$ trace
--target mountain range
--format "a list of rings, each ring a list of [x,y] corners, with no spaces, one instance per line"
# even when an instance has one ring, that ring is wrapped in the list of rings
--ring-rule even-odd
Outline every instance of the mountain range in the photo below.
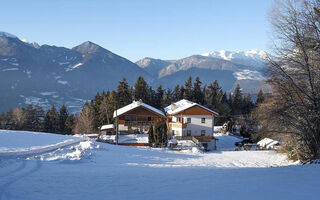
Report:
[[[139,76],[143,76],[148,83],[154,87],[161,85],[165,88],[172,88],[178,84],[183,84],[189,76],[195,77],[199,76],[203,84],[208,84],[217,79],[225,91],[232,91],[236,84],[240,84],[244,92],[256,93],[261,88],[268,91],[268,87],[264,82],[264,59],[266,55],[263,51],[233,52],[224,51],[207,53],[176,60],[165,60],[150,58],[145,58],[134,63],[105,49],[98,45],[88,41],[70,49],[69,48],[45,45],[40,45],[35,42],[29,43],[21,40],[12,34],[0,32],[0,113],[18,106],[24,106],[31,103],[47,108],[54,104],[58,106],[65,103],[72,112],[78,112],[86,100],[91,99],[98,91],[115,89],[121,79],[125,77],[131,86]]]

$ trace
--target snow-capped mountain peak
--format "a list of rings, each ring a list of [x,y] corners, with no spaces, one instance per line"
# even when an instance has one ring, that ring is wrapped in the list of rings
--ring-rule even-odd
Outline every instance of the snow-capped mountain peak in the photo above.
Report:
[[[240,64],[245,65],[251,66],[256,68],[260,68],[264,66],[266,62],[267,54],[265,51],[261,50],[257,50],[239,51],[229,51],[223,50],[219,51],[214,51],[207,53],[200,54],[203,56],[217,58],[229,61]]]
[[[40,49],[40,45],[36,42],[32,42],[31,44],[33,47],[38,49],[39,47]]]
[[[232,58],[232,52],[224,50],[219,50],[221,51],[214,51],[207,53],[201,54],[202,56],[211,57],[220,58],[225,60],[229,60],[229,62]]]
[[[241,51],[231,51],[222,50],[218,51],[214,51],[207,53],[200,54],[203,56],[219,58],[230,61],[234,59],[247,59],[264,60],[267,56],[266,52],[261,50],[257,50]]]
[[[152,61],[153,60],[155,59],[147,57],[145,58],[140,60],[135,63],[137,64],[142,68],[148,67]]]

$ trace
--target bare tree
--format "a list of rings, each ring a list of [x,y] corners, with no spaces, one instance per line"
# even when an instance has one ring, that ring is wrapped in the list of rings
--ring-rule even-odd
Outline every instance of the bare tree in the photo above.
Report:
[[[22,129],[26,122],[26,116],[25,109],[23,108],[15,108],[12,112],[14,122],[16,126],[16,129],[20,130],[21,129]]]
[[[320,24],[319,17],[320,0],[284,0],[276,2],[270,14],[270,19],[273,30],[273,35],[274,49],[270,58],[270,75],[268,81],[272,87],[272,97],[265,103],[259,107],[260,123],[269,131],[274,132],[291,134],[295,140],[295,149],[300,160],[311,160],[320,157]]]
[[[83,134],[87,134],[94,133],[94,126],[93,119],[94,121],[94,116],[92,112],[92,109],[90,109],[90,105],[89,104],[85,104],[79,116],[76,121],[74,132],[76,133]]]

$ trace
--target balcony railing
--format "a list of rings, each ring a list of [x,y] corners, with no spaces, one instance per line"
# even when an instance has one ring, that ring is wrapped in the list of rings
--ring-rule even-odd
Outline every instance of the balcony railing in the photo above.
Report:
[[[174,122],[170,122],[169,124],[169,128],[187,128],[187,123]]]
[[[150,126],[154,124],[154,122],[152,121],[124,121],[124,125],[127,126]]]

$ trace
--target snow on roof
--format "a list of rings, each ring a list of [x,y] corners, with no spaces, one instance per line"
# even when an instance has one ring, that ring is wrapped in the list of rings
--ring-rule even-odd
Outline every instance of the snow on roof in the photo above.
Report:
[[[177,144],[179,142],[177,140],[173,138],[172,140],[171,138],[168,142],[168,144]]]
[[[168,106],[164,109],[166,113],[170,115],[179,113],[194,106],[198,106],[208,111],[217,115],[219,115],[218,113],[206,107],[196,103],[189,101],[185,99],[183,99],[179,101]]]
[[[129,111],[141,106],[158,114],[164,117],[165,117],[165,115],[162,111],[155,108],[149,105],[144,103],[141,101],[132,101],[134,102],[130,104],[119,109],[115,111],[114,111],[113,115],[114,119],[116,116],[119,116]]]
[[[112,129],[114,128],[114,125],[112,124],[107,124],[109,125],[105,125],[101,126],[101,130]]]
[[[260,140],[257,144],[262,147],[270,148],[274,146],[275,145],[279,144],[279,141],[268,138],[263,138],[265,139]]]

